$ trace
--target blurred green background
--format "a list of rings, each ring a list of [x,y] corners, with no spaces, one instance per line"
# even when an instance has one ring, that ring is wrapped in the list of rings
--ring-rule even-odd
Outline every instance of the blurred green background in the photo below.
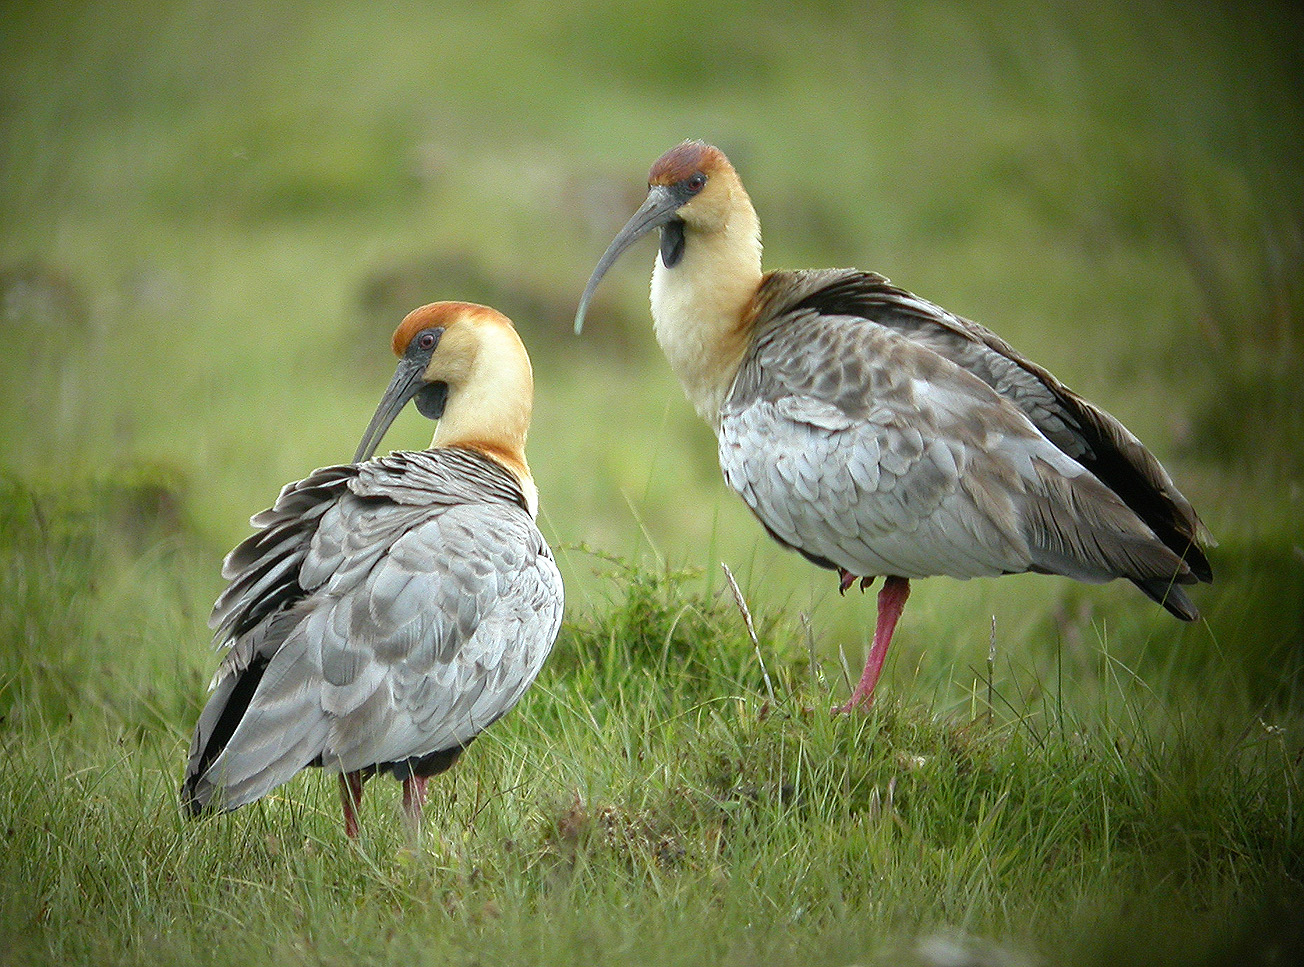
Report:
[[[119,908],[133,878],[78,879],[70,863],[97,837],[118,843],[122,869],[134,872],[142,850],[200,851],[226,834],[231,855],[181,867],[185,884],[239,880],[246,830],[273,840],[334,808],[325,783],[301,781],[280,804],[198,833],[177,827],[172,789],[214,659],[204,625],[224,555],[284,483],[350,456],[393,367],[388,336],[407,310],[438,298],[490,302],[513,317],[536,363],[536,413],[528,453],[542,494],[542,523],[567,579],[569,625],[538,686],[461,786],[521,771],[544,788],[498,799],[503,814],[537,811],[546,830],[589,780],[619,808],[637,808],[655,764],[573,744],[589,709],[689,651],[701,601],[724,603],[720,561],[730,564],[759,615],[784,701],[814,706],[839,696],[841,651],[854,671],[872,627],[873,596],[838,598],[834,577],[775,547],[719,479],[712,434],[693,414],[652,340],[646,293],[654,246],[646,242],[606,277],[581,339],[570,334],[574,306],[596,258],[642,198],[647,167],[679,139],[697,136],[722,146],[738,168],[763,220],[767,268],[859,265],[987,326],[1124,421],[1163,460],[1217,537],[1214,584],[1193,594],[1207,621],[1183,627],[1128,586],[1084,587],[1056,577],[920,582],[899,630],[882,687],[885,733],[867,744],[890,771],[914,740],[892,737],[898,709],[935,723],[943,742],[996,692],[1000,741],[1059,733],[1070,764],[1078,735],[1100,730],[1096,765],[1159,762],[1156,796],[1137,780],[1140,818],[1114,839],[1105,795],[1104,851],[1140,853],[1138,897],[1151,895],[1150,825],[1185,850],[1170,903],[1227,929],[1223,900],[1298,894],[1297,818],[1304,708],[1304,21],[1295,3],[1193,4],[1166,0],[750,3],[410,2],[0,3],[0,775],[7,783],[15,932],[37,925],[43,951],[130,950],[154,931],[150,902]],[[973,905],[975,930],[1026,919],[1011,903],[1047,897],[1031,924],[1059,922],[1074,900],[1050,895],[1037,853]],[[682,695],[621,720],[619,700],[597,715],[632,747],[694,732]],[[792,743],[834,748],[858,723],[763,720],[741,699],[728,727],[790,729]],[[965,923],[905,861],[899,885],[916,884],[886,917]],[[197,952],[246,904],[236,889],[198,921]],[[410,411],[392,429],[386,447],[424,447],[432,427]],[[817,861],[839,883],[857,884],[862,856]],[[1162,921],[1124,895],[1116,905],[1166,943]],[[785,813],[761,828],[809,842],[810,825]],[[926,824],[939,787],[922,780],[910,822]],[[621,650],[640,634],[662,647],[659,665]],[[596,693],[590,667],[625,669],[631,677]],[[1225,767],[1248,756],[1272,761],[1245,783]],[[826,666],[804,679],[806,627]],[[1091,802],[1048,756],[1067,801]],[[611,879],[613,922],[624,922],[626,887]],[[94,920],[142,924],[100,941]],[[712,745],[706,728],[682,761],[697,762]],[[758,836],[756,862],[788,875]],[[1209,807],[1207,773],[1234,809]],[[498,843],[487,830],[467,849],[493,855]],[[1085,878],[1085,903],[1116,903]],[[58,919],[84,912],[93,926],[77,932]],[[171,889],[145,876],[145,902]],[[1182,780],[1187,748],[1205,765]],[[967,806],[953,840],[970,843]],[[730,922],[751,937],[747,905]],[[675,925],[648,905],[642,923]],[[535,774],[531,753],[556,766]]]
[[[832,577],[773,547],[719,480],[711,434],[693,415],[652,342],[645,296],[652,245],[624,261],[605,283],[583,339],[568,331],[576,299],[598,254],[639,201],[649,163],[683,137],[704,137],[727,150],[751,191],[765,227],[767,268],[857,264],[984,324],[1125,421],[1168,465],[1223,544],[1215,559],[1220,585],[1197,596],[1220,629],[1248,639],[1268,620],[1273,662],[1300,651],[1301,268],[1304,257],[1304,91],[1298,15],[1289,4],[948,2],[778,4],[649,2],[621,9],[579,2],[186,3],[4,3],[0,31],[0,472],[34,491],[107,484],[135,494],[128,516],[167,520],[211,549],[212,567],[197,602],[217,592],[217,559],[285,482],[349,456],[391,369],[387,335],[408,308],[444,297],[490,302],[513,316],[537,364],[537,413],[529,448],[551,541],[704,569],[710,587],[725,559],[758,599],[811,615],[824,647],[861,648],[872,602],[835,599]],[[1161,638],[1156,650],[1209,647],[1209,630],[1179,628],[1124,586],[1084,590],[1056,578],[930,583],[911,603],[896,674],[937,667],[942,681],[985,657],[990,619],[1015,652],[1029,635],[1099,638],[1102,619]],[[587,554],[562,553],[573,607],[601,604],[603,582]],[[411,411],[385,445],[422,447],[431,429]]]

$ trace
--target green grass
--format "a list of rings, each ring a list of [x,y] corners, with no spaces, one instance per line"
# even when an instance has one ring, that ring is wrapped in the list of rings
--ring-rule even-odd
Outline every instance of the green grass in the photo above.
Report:
[[[1104,668],[1101,687],[1110,700],[1079,716],[1051,701],[1016,712],[999,671],[966,712],[941,715],[906,696],[887,697],[870,716],[830,716],[828,706],[843,693],[836,668],[809,652],[789,615],[758,614],[760,639],[777,698],[770,702],[740,615],[726,594],[694,591],[688,577],[602,560],[612,600],[599,614],[570,619],[544,676],[525,701],[436,786],[420,851],[410,852],[399,821],[396,783],[372,783],[359,843],[344,838],[332,781],[307,773],[252,808],[198,824],[181,818],[174,792],[207,661],[193,649],[167,649],[177,629],[199,638],[196,617],[143,627],[135,650],[107,637],[100,611],[123,593],[102,539],[86,554],[86,529],[107,539],[104,508],[119,496],[101,494],[93,515],[44,503],[44,526],[20,528],[3,573],[25,580],[26,611],[61,623],[29,631],[33,643],[78,642],[82,656],[33,649],[6,659],[2,673],[5,753],[0,765],[4,944],[14,962],[403,962],[797,963],[895,957],[920,942],[1040,953],[1070,963],[1222,962],[1223,953],[1299,943],[1304,854],[1297,714],[1136,720],[1150,687]],[[133,568],[130,599],[176,617],[189,609],[175,570],[192,562],[185,554]],[[160,669],[141,662],[142,654],[171,655]],[[8,508],[33,496],[10,491]]]
[[[1021,0],[970,3],[644,4],[625,17],[576,0],[469,5],[177,3],[0,6],[0,882],[0,963],[944,963],[948,943],[980,963],[1274,963],[1303,947],[1300,799],[1304,734],[1304,272],[1304,97],[1298,81],[1299,16],[1289,8],[1203,10],[1175,2],[1043,5]],[[919,583],[898,634],[873,715],[833,718],[871,630],[872,596],[839,598],[829,575],[772,546],[720,481],[710,431],[697,421],[652,342],[639,256],[606,279],[582,341],[569,336],[569,315],[595,258],[638,201],[644,171],[668,145],[691,135],[721,143],[741,170],[765,225],[767,267],[858,264],[984,323],[1125,421],[1164,460],[1217,536],[1216,585],[1195,592],[1206,621],[1181,627],[1130,589],[1037,577]],[[260,803],[212,822],[183,822],[175,799],[187,741],[215,663],[205,626],[222,556],[284,483],[349,455],[390,372],[388,333],[410,307],[442,297],[488,301],[513,315],[535,359],[538,389],[529,455],[568,590],[567,625],[538,686],[437,785],[420,850],[406,849],[393,782],[370,784],[361,842],[343,837],[333,783],[305,774]],[[731,567],[755,616],[773,700],[719,565]],[[423,446],[430,425],[407,413],[386,445]]]

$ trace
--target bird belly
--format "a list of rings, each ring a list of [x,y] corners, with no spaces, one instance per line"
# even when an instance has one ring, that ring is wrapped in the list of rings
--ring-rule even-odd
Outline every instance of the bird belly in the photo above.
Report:
[[[834,412],[793,420],[779,403],[757,403],[742,410],[726,412],[721,422],[719,456],[724,477],[777,539],[807,556],[858,575],[915,578],[943,575],[964,579],[1027,570],[1026,548],[982,513],[973,513],[973,501],[962,483],[962,457],[943,441],[863,421],[839,420]]]

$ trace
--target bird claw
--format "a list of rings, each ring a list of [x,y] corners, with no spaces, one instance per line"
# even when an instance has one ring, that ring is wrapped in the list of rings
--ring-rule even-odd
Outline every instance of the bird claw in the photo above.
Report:
[[[843,568],[839,568],[839,593],[844,596],[847,590],[858,580],[860,581],[860,589],[863,593],[867,588],[871,586],[875,578],[871,576],[860,577]]]

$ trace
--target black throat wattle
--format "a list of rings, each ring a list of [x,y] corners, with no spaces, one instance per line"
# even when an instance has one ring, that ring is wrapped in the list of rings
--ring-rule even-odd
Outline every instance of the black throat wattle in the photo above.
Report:
[[[674,218],[661,227],[660,246],[660,255],[663,265],[668,268],[672,268],[677,265],[683,256],[685,244],[685,224],[682,219]]]
[[[426,419],[437,420],[442,418],[447,403],[449,386],[441,380],[423,386],[415,393],[415,402],[418,410]]]

